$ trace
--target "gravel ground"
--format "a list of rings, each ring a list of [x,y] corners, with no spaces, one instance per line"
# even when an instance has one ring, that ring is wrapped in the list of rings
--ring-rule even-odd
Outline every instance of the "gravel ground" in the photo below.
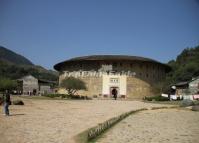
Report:
[[[157,110],[149,110],[140,112],[136,114],[134,114],[123,120],[119,123],[109,130],[96,141],[96,143],[199,143],[199,112],[188,111],[176,109],[161,109]]]

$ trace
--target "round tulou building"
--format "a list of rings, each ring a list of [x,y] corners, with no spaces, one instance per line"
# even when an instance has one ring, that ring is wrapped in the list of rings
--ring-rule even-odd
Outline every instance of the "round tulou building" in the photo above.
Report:
[[[59,79],[59,84],[64,78],[72,76],[80,79],[85,82],[87,87],[87,91],[79,91],[78,94],[81,95],[92,96],[96,96],[106,98],[112,97],[113,91],[117,90],[117,97],[132,98],[142,98],[146,96],[154,95],[153,90],[154,85],[163,80],[164,80],[166,72],[170,71],[170,67],[157,61],[150,59],[141,57],[121,55],[91,55],[93,56],[88,56],[73,58],[59,63],[54,66],[55,69],[60,72]],[[59,89],[59,93],[67,92],[63,89]]]

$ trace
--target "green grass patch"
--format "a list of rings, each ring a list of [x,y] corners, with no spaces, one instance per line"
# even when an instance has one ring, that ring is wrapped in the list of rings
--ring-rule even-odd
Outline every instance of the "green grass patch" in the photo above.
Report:
[[[69,96],[65,94],[45,94],[41,96],[52,98],[59,98],[57,97],[62,98],[67,98]]]
[[[70,96],[66,94],[44,94],[46,95],[38,96],[16,96],[19,97],[27,99],[31,99],[42,100],[91,100],[93,99],[87,96],[79,96],[81,95]]]
[[[63,100],[60,98],[52,98],[44,96],[16,96],[18,97],[26,99],[40,100]]]

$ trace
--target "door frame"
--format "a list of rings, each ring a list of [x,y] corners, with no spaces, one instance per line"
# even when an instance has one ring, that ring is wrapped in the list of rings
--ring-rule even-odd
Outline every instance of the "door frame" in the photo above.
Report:
[[[118,93],[120,93],[119,88],[118,86],[110,86],[109,89],[109,95],[112,99],[113,98],[112,91],[114,89],[118,90],[117,91],[117,98],[120,94]]]

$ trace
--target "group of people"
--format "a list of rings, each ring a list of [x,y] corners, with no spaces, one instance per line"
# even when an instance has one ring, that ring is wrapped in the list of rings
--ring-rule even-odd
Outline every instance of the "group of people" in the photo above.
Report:
[[[5,116],[9,116],[10,115],[9,110],[9,105],[11,105],[11,101],[10,94],[8,90],[7,89],[3,95],[2,99],[1,104],[3,104]]]

